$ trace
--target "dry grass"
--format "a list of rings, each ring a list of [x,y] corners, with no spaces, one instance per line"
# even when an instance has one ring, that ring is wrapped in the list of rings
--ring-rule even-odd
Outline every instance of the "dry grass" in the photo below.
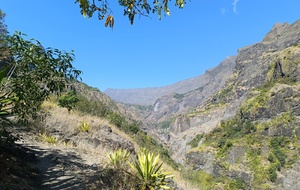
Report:
[[[46,119],[45,127],[46,126],[45,130],[54,129],[62,131],[67,134],[84,133],[88,133],[93,138],[99,127],[107,126],[111,127],[112,131],[121,137],[133,143],[135,150],[138,150],[138,145],[124,132],[120,130],[115,126],[109,123],[107,119],[80,113],[72,111],[71,113],[68,113],[67,109],[59,107],[56,104],[49,101],[45,101],[42,106],[44,110],[48,112],[49,116]],[[84,159],[91,163],[100,163],[101,165],[106,164],[108,160],[106,154],[112,152],[113,150],[107,147],[101,146],[95,148],[83,143],[76,146],[79,152],[83,152]],[[67,142],[63,141],[57,143],[56,146],[62,148],[75,148],[73,142]],[[83,123],[87,124],[89,127],[88,131],[84,130],[78,130]]]
[[[77,132],[82,133],[85,131],[79,131],[78,128],[84,121],[89,127],[88,133],[92,135],[97,132],[97,128],[103,126],[107,126],[111,127],[112,131],[121,137],[133,143],[136,153],[141,149],[136,142],[127,134],[119,129],[114,125],[110,124],[109,121],[104,118],[102,118],[85,114],[81,114],[77,112],[68,113],[67,109],[62,108],[51,102],[47,101],[43,104],[43,108],[49,112],[50,116],[47,117],[46,126],[62,130],[62,129],[67,133],[75,133]],[[72,142],[61,142],[56,144],[57,147],[68,149],[72,149],[76,148],[78,152],[82,155],[83,159],[87,161],[88,164],[98,163],[105,166],[108,162],[107,154],[112,152],[113,150],[107,147],[101,146],[101,145],[96,149],[91,147],[87,144],[80,144],[75,147],[73,146]],[[190,184],[185,180],[181,177],[180,172],[175,170],[170,166],[164,163],[163,167],[165,171],[169,172],[174,176],[173,178],[176,183],[180,189],[185,189],[194,190],[198,189]]]

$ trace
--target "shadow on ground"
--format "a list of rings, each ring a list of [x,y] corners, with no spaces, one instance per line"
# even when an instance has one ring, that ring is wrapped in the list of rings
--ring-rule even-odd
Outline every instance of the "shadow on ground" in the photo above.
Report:
[[[26,148],[31,152],[28,154],[34,154],[36,158],[32,164],[38,171],[40,175],[38,176],[36,184],[38,184],[37,189],[44,190],[48,189],[55,190],[66,190],[70,189],[74,190],[79,189],[85,189],[91,184],[97,180],[98,167],[95,165],[90,165],[84,164],[84,161],[77,155],[75,151],[61,151],[63,150],[53,148],[49,149],[44,149],[40,147],[36,146],[28,146],[27,144]]]

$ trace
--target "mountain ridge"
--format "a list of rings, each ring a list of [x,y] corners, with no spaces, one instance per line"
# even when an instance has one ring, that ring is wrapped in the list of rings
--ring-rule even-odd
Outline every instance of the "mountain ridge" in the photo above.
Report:
[[[207,83],[206,79],[216,71],[221,69],[219,67],[225,67],[229,70],[233,69],[235,56],[228,56],[217,66],[207,70],[201,75],[187,79],[179,81],[173,84],[165,86],[159,87],[142,88],[130,89],[116,89],[108,88],[103,92],[114,100],[114,101],[122,103],[142,105],[153,105],[157,99],[166,95],[174,93],[183,94],[196,89],[203,86]]]
[[[300,146],[300,89],[299,85],[300,77],[300,19],[293,24],[281,23],[275,24],[262,41],[239,49],[234,64],[233,70],[224,77],[222,72],[211,73],[215,75],[206,85],[182,94],[176,93],[171,93],[158,98],[153,105],[145,108],[137,106],[122,104],[127,113],[137,117],[143,124],[142,129],[166,146],[170,152],[170,156],[179,163],[184,165],[199,176],[204,176],[199,183],[206,189],[255,189],[300,189],[300,174],[298,170],[300,163]],[[206,77],[211,72],[207,70]]]

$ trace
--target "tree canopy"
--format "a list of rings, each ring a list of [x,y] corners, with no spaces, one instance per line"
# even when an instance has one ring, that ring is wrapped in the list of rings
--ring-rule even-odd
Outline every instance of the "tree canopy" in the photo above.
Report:
[[[75,58],[73,52],[67,52],[52,48],[44,48],[39,41],[32,39],[27,39],[26,35],[16,31],[13,35],[8,35],[4,21],[5,14],[0,10],[0,60],[0,124],[4,117],[14,115],[21,121],[26,121],[30,118],[34,118],[44,100],[49,97],[50,94],[60,92],[64,89],[70,80],[75,79],[81,74],[81,71],[74,68],[72,63]]]
[[[153,0],[153,3],[149,4],[147,0],[118,0],[119,5],[124,8],[124,16],[127,16],[130,22],[130,24],[134,24],[134,19],[136,15],[148,16],[152,13],[157,14],[159,19],[161,19],[163,14],[166,15],[170,15],[169,2],[173,0]],[[105,26],[114,27],[114,19],[113,12],[110,7],[108,0],[77,0],[74,2],[79,4],[81,10],[81,14],[85,17],[92,17],[95,12],[98,14],[98,20],[105,20]],[[175,5],[182,9],[187,2],[184,0],[175,0]]]
[[[71,91],[69,91],[62,95],[58,100],[58,105],[61,107],[67,108],[69,113],[71,112],[71,111],[75,106],[75,105],[79,100],[77,96],[72,89]]]

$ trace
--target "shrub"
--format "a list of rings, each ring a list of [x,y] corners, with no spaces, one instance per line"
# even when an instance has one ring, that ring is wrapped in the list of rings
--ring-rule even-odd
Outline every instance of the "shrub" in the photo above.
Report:
[[[279,161],[282,167],[283,165],[284,167],[286,156],[286,154],[280,149],[275,149],[273,152],[273,153]]]
[[[275,163],[276,159],[276,158],[273,153],[271,153],[268,155],[268,159],[271,163]]]
[[[286,146],[290,141],[291,140],[285,137],[275,137],[271,139],[270,142],[271,147],[275,149],[282,148]]]
[[[230,181],[229,185],[230,189],[245,189],[246,185],[244,181],[240,178],[237,178],[237,179]]]
[[[168,178],[170,178],[169,173],[165,172],[162,171],[162,168],[163,162],[160,162],[160,159],[158,154],[155,158],[153,153],[148,152],[146,149],[142,149],[140,153],[138,155],[138,160],[134,160],[128,163],[134,171],[133,175],[135,175],[137,179],[137,184],[140,188],[141,190],[152,189],[169,189],[168,185],[170,181],[168,181]]]
[[[185,179],[187,180],[194,185],[198,187],[200,188],[198,189],[205,189],[205,190],[209,189],[213,189],[213,187],[218,179],[213,177],[209,174],[202,170],[194,171],[196,170],[191,170],[183,169],[181,172],[181,176]]]
[[[204,136],[204,133],[200,134],[197,134],[196,137],[191,140],[188,144],[189,146],[190,144],[192,148],[193,148],[197,147],[200,141]]]
[[[269,155],[269,157],[268,158],[271,163],[271,161],[275,162],[275,160],[277,160],[279,161],[281,166],[284,166],[286,162],[286,155],[283,149],[290,141],[291,140],[285,137],[275,137],[270,140],[270,147],[273,148],[273,151],[269,154],[271,154],[275,157],[273,160],[272,159],[271,155]]]
[[[109,164],[114,168],[118,170],[123,169],[125,169],[125,165],[128,160],[129,156],[130,156],[130,152],[126,151],[128,150],[119,149],[118,150],[112,153],[108,154],[107,155],[108,159],[109,157]]]
[[[78,128],[79,131],[84,132],[88,132],[90,128],[90,127],[84,120]]]
[[[111,112],[111,113],[107,115],[108,120],[113,124],[117,126],[119,128],[121,128],[123,123],[125,122],[125,118],[120,115],[120,114],[113,112]]]
[[[130,175],[128,171],[129,167],[127,163],[128,163],[128,159],[130,155],[130,152],[124,149],[119,149],[111,153],[107,154],[107,156],[109,160],[109,165],[112,166],[111,170],[106,170],[110,173],[106,177],[110,178],[110,182],[109,182],[111,190],[112,189],[133,189],[131,188],[135,186],[134,181],[132,178],[134,178],[134,177]]]
[[[218,142],[218,148],[219,146],[218,153],[220,156],[224,156],[224,155],[233,145],[233,144],[230,140],[222,139]]]
[[[134,134],[136,134],[139,130],[139,128],[134,124],[130,124],[129,127],[129,131]]]
[[[138,154],[137,159],[133,156],[131,161],[129,161],[130,154],[127,150],[119,149],[114,152],[106,155],[109,159],[109,165],[112,166],[113,171],[110,171],[110,175],[114,178],[112,187],[115,189],[138,189],[142,190],[159,189],[169,189],[168,185],[170,184],[169,177],[170,179],[169,173],[162,171],[162,166],[163,162],[161,162],[158,154],[155,158],[153,153],[148,152],[146,149],[142,149],[140,153]]]
[[[43,133],[39,135],[39,139],[48,143],[52,144],[56,144],[58,140],[56,140],[58,139],[50,135],[45,134],[47,133]]]
[[[271,182],[275,182],[277,179],[277,171],[276,173],[277,169],[277,166],[275,164],[271,164],[271,165],[268,169],[268,175],[269,179]]]
[[[79,101],[78,97],[76,95],[73,91],[70,91],[61,96],[58,100],[58,105],[60,106],[68,109],[68,113],[69,112],[75,107],[76,103],[77,102]]]
[[[75,109],[81,112],[81,113],[85,113],[101,117],[103,117],[107,114],[109,109],[108,108],[103,102],[99,101],[91,101],[85,97],[79,95],[78,97],[79,101],[75,103]]]

